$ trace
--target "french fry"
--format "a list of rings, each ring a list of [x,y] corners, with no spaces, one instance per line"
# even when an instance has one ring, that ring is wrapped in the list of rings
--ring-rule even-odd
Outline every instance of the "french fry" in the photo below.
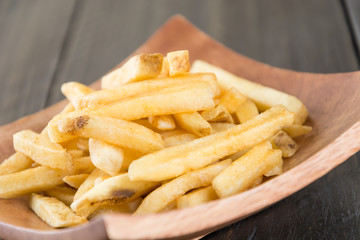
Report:
[[[284,131],[292,138],[296,138],[296,137],[304,135],[312,131],[312,127],[311,126],[307,126],[303,125],[293,124],[293,125],[283,128]]]
[[[84,151],[89,151],[89,139],[87,138],[83,138],[81,137],[77,139],[76,146],[80,149]]]
[[[66,171],[58,169],[53,169],[48,167],[42,166],[38,166],[40,167],[31,168],[18,172],[0,176],[0,198],[5,198],[5,199],[17,197],[21,196],[28,193],[35,192],[44,191],[54,187],[63,183],[62,179],[67,175],[71,174],[71,172]]]
[[[71,211],[71,209],[62,202],[52,197],[47,197],[36,194],[32,194],[30,201],[30,208],[45,222],[52,227],[58,228],[63,227],[68,227],[83,224],[87,222],[86,218],[78,216]]]
[[[159,130],[163,130],[164,131],[168,130],[172,130],[176,128],[176,125],[174,120],[172,116],[170,115],[164,115],[162,116],[149,116],[148,120],[151,125],[152,125]]]
[[[209,83],[210,89],[214,96],[218,96],[220,93],[220,89],[216,79],[215,75],[211,73],[197,73],[195,74],[188,74],[175,77],[169,77],[158,79],[147,80],[143,81],[126,84],[120,87],[96,91],[78,99],[76,107],[78,109],[93,109],[116,101],[134,96],[144,95],[145,94],[167,88],[171,88],[178,87],[186,85],[190,85],[198,83]]]
[[[88,156],[84,157],[78,158],[73,159],[73,172],[77,174],[84,173],[91,173],[95,168],[95,167],[92,162],[90,157]]]
[[[69,206],[73,201],[73,200],[76,190],[73,189],[69,187],[64,187],[58,186],[56,187],[55,187],[46,191],[45,192],[46,195],[50,197],[53,197],[59,200]]]
[[[189,72],[190,68],[189,56],[189,52],[186,50],[182,50],[178,51],[175,51],[167,53],[167,58],[169,66],[169,75],[172,76]]]
[[[96,168],[92,172],[85,180],[80,186],[75,194],[74,199],[75,200],[79,199],[82,195],[92,188],[94,187],[96,181],[99,182],[100,182],[111,176]]]
[[[212,133],[212,129],[210,124],[197,112],[186,112],[182,113],[174,114],[174,117],[180,126],[184,129],[196,135],[201,137],[209,135]]]
[[[34,162],[31,158],[28,157],[21,153],[17,152],[18,153],[15,153],[7,159],[3,161],[0,165],[0,175],[5,175],[21,171],[30,167]]]
[[[270,142],[267,141],[254,147],[248,152],[240,158],[236,160],[227,168],[216,177],[214,179],[212,182],[212,186],[213,186],[218,196],[221,198],[227,197],[243,191],[251,187],[255,180],[260,177],[267,172],[275,167],[281,159],[281,150],[273,150]]]
[[[76,189],[78,189],[84,181],[88,178],[89,174],[85,173],[82,174],[70,175],[64,177],[63,180],[65,183],[72,187]]]
[[[163,57],[162,69],[161,70],[160,75],[159,73],[158,78],[167,77],[169,77],[169,63],[167,57]]]
[[[159,151],[144,156],[132,162],[129,167],[129,176],[132,181],[160,181],[173,178],[189,171],[203,167],[217,160],[243,150],[254,146],[266,140],[284,127],[292,124],[294,120],[294,114],[281,105],[272,108],[245,123],[221,132],[183,144],[163,149]]]
[[[308,115],[308,112],[304,104],[296,97],[274,89],[252,82],[240,77],[234,75],[224,70],[203,61],[198,60],[193,63],[191,72],[211,72],[216,74],[220,86],[224,89],[236,88],[238,91],[252,99],[255,103],[260,111],[264,111],[269,108],[273,106],[281,104],[291,111],[295,113],[295,124],[300,124],[304,123]],[[232,112],[229,110],[230,114]]]
[[[257,178],[251,183],[249,188],[253,188],[261,184],[263,180],[263,176],[261,176]]]
[[[185,133],[181,133],[174,135],[167,136],[163,137],[164,142],[165,146],[165,147],[169,147],[185,143],[193,140],[197,138],[199,138],[195,135],[190,133],[184,132]]]
[[[174,200],[174,201],[170,203],[164,208],[159,212],[167,212],[173,210],[175,210],[177,207],[176,200]]]
[[[134,56],[127,61],[123,66],[109,73],[103,77],[101,81],[101,85],[103,89],[115,88],[127,83],[132,82],[153,78],[157,77],[160,73],[162,69],[163,56],[157,52],[153,54],[142,54]]]
[[[199,82],[195,83],[190,83],[180,87],[178,86],[166,88],[156,91],[123,99],[103,106],[99,108],[89,109],[85,110],[90,114],[92,114],[117,118],[130,121],[157,115],[168,115],[178,113],[205,110],[214,107],[213,94],[211,89],[211,85],[205,82]]]
[[[227,130],[228,129],[232,128],[236,126],[236,124],[231,123],[213,122],[215,123],[210,123],[210,124],[212,128],[214,133],[216,133]]]
[[[91,160],[94,165],[98,168],[111,176],[115,176],[120,170],[122,166],[124,158],[124,153],[123,149],[107,143],[102,141],[90,138],[89,141],[89,148]]]
[[[84,212],[88,213],[90,212],[85,209],[91,207],[95,203],[101,202],[106,200],[110,200],[119,203],[125,203],[137,198],[149,192],[159,184],[156,182],[134,181],[130,181],[127,172],[113,177],[108,178],[96,185],[71,204],[71,209],[80,214]]]
[[[125,172],[127,172],[128,169],[130,164],[135,160],[143,156],[145,154],[139,153],[141,152],[133,151],[134,150],[124,148],[123,150],[124,152],[124,157],[122,167],[120,171],[120,173]]]
[[[92,92],[94,92],[94,90],[90,88],[85,85],[78,82],[68,82],[61,85],[61,91],[72,104],[75,107],[75,109],[78,104],[77,101],[81,98]]]
[[[234,123],[234,121],[231,115],[227,109],[223,106],[222,105],[218,105],[218,106],[212,109],[206,110],[201,113],[201,115],[206,121],[213,122],[223,122]]]
[[[193,207],[213,200],[218,199],[218,197],[215,192],[215,191],[211,185],[210,186],[197,189],[188,193],[181,197],[177,198],[176,203],[177,203],[177,207],[178,209],[182,209],[190,207]]]
[[[204,168],[193,171],[180,176],[156,189],[148,195],[145,198],[139,207],[134,214],[145,214],[156,213],[160,211],[164,208],[170,203],[183,195],[190,190],[201,187],[209,186],[214,178],[223,170],[231,164],[231,160],[227,159]]]
[[[105,214],[127,213],[131,213],[135,212],[135,211],[141,203],[143,199],[141,197],[126,203],[121,204],[107,203],[99,205],[97,209],[87,218],[92,219],[100,215]]]
[[[273,136],[270,140],[273,145],[275,148],[279,148],[282,152],[282,156],[285,157],[290,157],[294,155],[298,149],[298,146],[294,140],[285,132],[281,130],[278,133]]]
[[[79,149],[77,145],[78,138],[74,138],[68,141],[59,143],[62,147],[68,151],[75,150],[81,150],[83,149]]]
[[[76,158],[80,158],[86,156],[86,154],[84,150],[76,149],[72,150],[69,150],[67,151],[71,156],[73,159]]]
[[[234,88],[229,88],[225,93],[220,99],[219,104],[220,105],[224,106],[231,114],[235,113],[236,109],[245,101],[246,101],[247,97],[239,92],[238,90]]]
[[[70,154],[66,152],[64,148],[60,145],[52,142],[40,137],[40,135],[30,130],[24,130],[17,133],[13,136],[14,147],[17,152],[20,152],[29,157],[41,165],[50,167],[54,168],[65,169],[69,169],[73,167],[73,162]]]
[[[283,172],[283,159],[280,160],[282,161],[279,161],[277,165],[272,169],[264,174],[264,176],[269,177],[282,174]]]
[[[71,134],[75,134],[82,137],[98,139],[117,146],[124,147],[147,153],[158,150],[164,147],[163,141],[160,135],[138,124],[118,119],[103,117],[92,115],[82,115],[78,117],[65,118],[59,121],[58,126],[60,132]]]
[[[240,123],[244,123],[249,120],[253,118],[258,115],[259,115],[259,112],[255,104],[252,100],[248,99],[247,99],[236,109],[235,113]]]
[[[74,139],[78,137],[77,136],[69,134],[61,133],[58,129],[58,121],[64,117],[65,115],[66,117],[73,116],[77,116],[80,114],[77,112],[71,111],[73,112],[67,112],[59,114],[53,117],[49,122],[47,126],[48,135],[51,141],[51,142],[56,143],[65,143],[63,144],[70,142]]]

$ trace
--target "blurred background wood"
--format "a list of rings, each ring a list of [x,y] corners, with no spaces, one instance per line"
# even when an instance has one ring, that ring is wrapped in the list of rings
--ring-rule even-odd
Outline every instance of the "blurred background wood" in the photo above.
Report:
[[[41,109],[63,99],[60,90],[61,84],[68,81],[77,81],[88,84],[96,80],[137,48],[173,14],[180,13],[205,32],[225,45],[249,57],[275,66],[300,71],[326,73],[353,71],[359,69],[360,19],[358,0],[274,0],[270,1],[252,0],[226,1],[190,0],[180,1],[158,0],[107,0],[103,1],[89,0],[72,0],[58,1],[36,0],[0,0],[0,113],[0,124],[4,124]],[[360,239],[360,189],[360,158],[358,153],[324,177],[304,189],[269,208],[244,220],[204,237],[208,239]]]

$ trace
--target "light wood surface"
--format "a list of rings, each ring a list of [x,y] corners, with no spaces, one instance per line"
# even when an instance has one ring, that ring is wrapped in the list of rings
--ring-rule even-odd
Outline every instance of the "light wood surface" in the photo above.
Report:
[[[320,74],[300,73],[272,67],[252,60],[236,53],[216,42],[189,24],[181,17],[175,17],[166,24],[143,45],[135,52],[158,52],[165,53],[172,50],[181,49],[188,49],[191,53],[191,59],[202,59],[219,66],[238,75],[297,96],[308,106],[310,114],[309,124],[313,126],[314,131],[299,142],[301,149],[286,165],[287,170],[284,174],[269,181],[245,193],[190,209],[149,216],[133,216],[121,215],[107,216],[93,223],[74,229],[60,230],[45,232],[39,230],[51,230],[27,209],[25,200],[0,200],[0,208],[5,210],[0,212],[0,236],[11,238],[17,238],[26,234],[37,239],[62,239],[67,234],[90,234],[83,236],[106,237],[91,234],[96,228],[103,229],[104,225],[109,237],[134,239],[141,238],[161,238],[194,237],[215,230],[252,214],[284,198],[319,178],[360,149],[360,104],[360,86],[359,82],[360,72],[333,74]],[[0,160],[12,154],[11,135],[20,129],[28,128],[38,130],[42,128],[52,115],[59,111],[64,103],[60,103],[51,108],[0,128],[0,133],[3,137],[0,141]],[[16,217],[8,217],[17,211]]]

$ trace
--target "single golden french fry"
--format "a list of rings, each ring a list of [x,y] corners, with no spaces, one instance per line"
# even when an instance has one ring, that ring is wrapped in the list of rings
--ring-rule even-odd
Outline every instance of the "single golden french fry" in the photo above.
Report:
[[[73,159],[76,158],[80,158],[86,156],[86,154],[84,150],[76,149],[72,150],[69,150],[67,151],[71,156]]]
[[[61,85],[61,91],[65,96],[72,104],[76,109],[78,99],[79,99],[92,92],[94,92],[94,90],[85,85],[78,82],[68,82]]]
[[[247,97],[239,92],[238,90],[234,88],[229,88],[231,89],[226,90],[225,94],[220,98],[219,105],[221,105],[225,107],[231,114],[235,113],[236,109],[245,101],[246,101]]]
[[[275,167],[264,174],[264,176],[269,177],[282,174],[283,172],[283,160],[282,158]]]
[[[168,57],[163,57],[162,69],[161,70],[160,75],[159,73],[158,78],[169,77],[169,62],[167,58]]]
[[[234,123],[234,121],[231,115],[227,109],[223,106],[222,105],[218,105],[218,106],[212,109],[206,110],[201,113],[201,115],[206,121],[213,122],[223,122]]]
[[[160,181],[173,178],[189,171],[203,167],[217,160],[242,150],[250,148],[264,141],[273,135],[285,126],[291,125],[294,120],[294,114],[281,105],[272,108],[243,124],[238,125],[225,131],[214,134],[183,144],[163,149],[159,151],[144,156],[132,162],[129,167],[129,176],[131,180]]]
[[[228,159],[208,166],[204,168],[193,171],[180,176],[156,189],[148,195],[145,198],[139,207],[134,214],[145,214],[156,213],[160,211],[164,208],[170,203],[183,195],[190,190],[201,187],[209,186],[214,178],[223,170],[230,165],[231,161]]]
[[[165,146],[165,147],[169,147],[185,143],[193,140],[199,137],[196,136],[196,135],[186,132],[182,133],[180,133],[175,135],[167,136],[163,137],[164,142]]]
[[[218,67],[212,65],[203,61],[198,60],[193,63],[191,72],[212,72],[216,74],[219,83],[222,88],[225,89],[235,88],[239,91],[253,100],[257,106],[260,111],[264,111],[269,108],[276,105],[282,104],[289,110],[295,113],[295,124],[300,124],[304,123],[308,115],[308,112],[305,106],[299,99],[295,97],[280,91],[252,82],[240,77],[234,75]]]
[[[227,130],[228,129],[232,128],[236,126],[236,124],[230,123],[214,122],[215,123],[210,123],[211,126],[213,130],[213,133],[216,133]]]
[[[210,124],[197,112],[183,112],[185,113],[180,113],[174,114],[174,117],[180,126],[184,129],[196,135],[201,137],[209,135],[212,133],[212,129]]]
[[[64,187],[59,186],[55,187],[46,191],[45,192],[46,195],[50,197],[53,197],[59,200],[69,206],[73,201],[73,200],[76,190],[73,190],[75,189],[68,187]]]
[[[158,76],[162,69],[163,56],[159,53],[147,54],[143,53],[132,57],[121,67],[112,71],[103,77],[101,81],[101,85],[103,89],[108,89],[118,87],[124,84],[137,81],[154,78]]]
[[[147,128],[144,127],[138,124],[118,119],[103,117],[92,115],[82,115],[78,117],[65,118],[59,121],[58,126],[60,132],[71,134],[75,134],[82,137],[98,139],[117,146],[124,147],[147,153],[158,150],[164,147],[163,141],[160,135]]]
[[[273,145],[275,148],[279,148],[282,152],[282,156],[285,157],[290,157],[294,155],[298,149],[298,146],[294,140],[285,132],[281,130],[278,133],[273,136],[270,140]]]
[[[62,202],[52,197],[47,197],[36,194],[32,194],[29,205],[32,210],[45,222],[52,227],[58,228],[63,227],[68,227],[86,223],[87,219],[83,217],[78,216],[70,210],[71,209]]]
[[[141,197],[126,203],[119,204],[115,203],[115,204],[110,202],[110,203],[99,204],[98,208],[87,218],[92,219],[103,214],[108,214],[127,213],[131,213],[135,212],[135,211],[141,203],[143,199]]]
[[[220,93],[220,89],[216,79],[215,75],[211,73],[197,73],[195,74],[188,74],[175,77],[169,77],[158,79],[147,80],[143,81],[126,84],[117,88],[105,89],[91,93],[83,97],[78,100],[76,108],[79,109],[93,109],[98,107],[104,105],[123,99],[135,96],[145,95],[151,92],[155,92],[168,88],[180,87],[186,85],[192,86],[194,84],[201,83],[205,83],[209,84],[210,89],[214,96],[218,96]]]
[[[65,116],[67,117],[72,116],[77,116],[80,114],[79,113],[75,111],[73,111],[69,112],[61,113],[53,117],[48,123],[47,127],[48,135],[52,143],[67,143],[72,142],[70,141],[74,139],[78,137],[77,136],[69,134],[61,133],[58,129],[58,121]]]
[[[106,200],[110,200],[119,203],[123,203],[128,202],[141,196],[149,192],[159,184],[157,182],[133,181],[129,180],[127,172],[113,177],[108,178],[96,185],[71,204],[71,208],[77,213],[81,214],[86,208],[91,207],[94,203],[101,202]],[[88,215],[90,211],[86,211]]]
[[[18,153],[15,153],[7,159],[3,161],[0,165],[0,175],[5,175],[21,171],[30,167],[35,162],[30,158],[21,153],[17,152]]]
[[[296,138],[296,137],[304,135],[312,131],[312,127],[311,126],[307,126],[303,125],[293,124],[293,125],[283,128],[284,131],[292,138]]]
[[[65,183],[72,187],[76,189],[78,189],[84,181],[88,178],[89,174],[85,173],[82,174],[70,175],[64,177],[63,180]]]
[[[44,138],[40,138],[40,135],[30,130],[23,130],[13,135],[14,147],[16,151],[20,152],[29,157],[41,165],[46,166],[53,168],[66,169],[71,169],[73,166],[73,162],[71,157],[61,145],[54,143]]]
[[[254,147],[248,152],[240,158],[236,160],[227,168],[222,172],[212,181],[212,185],[214,188],[218,196],[222,198],[230,196],[238,193],[248,189],[254,183],[256,179],[260,177],[267,172],[275,167],[281,160],[281,150],[273,150],[270,142],[267,141]]]
[[[73,168],[73,172],[77,174],[84,173],[91,173],[95,168],[95,167],[92,162],[90,157],[88,156],[84,157],[78,158],[73,159],[73,163],[74,167]]]
[[[169,75],[172,76],[189,72],[190,69],[189,54],[188,50],[181,50],[179,51],[175,51],[167,53],[167,58],[169,65]]]
[[[85,193],[95,185],[95,182],[100,182],[104,180],[109,177],[111,176],[107,174],[99,169],[95,168],[92,172],[85,180],[80,186],[77,191],[74,197],[74,201],[78,199]]]
[[[170,115],[164,115],[162,116],[149,116],[148,120],[150,124],[157,128],[158,130],[162,130],[164,131],[168,130],[172,130],[176,128],[176,125],[174,120],[172,116]]]
[[[62,179],[67,175],[71,174],[71,172],[66,171],[58,169],[53,169],[48,167],[42,166],[38,166],[40,167],[31,168],[18,172],[0,176],[0,198],[5,198],[5,199],[17,197],[27,194],[27,193],[43,191],[47,190],[63,183]]]
[[[117,118],[130,121],[157,115],[168,115],[177,113],[206,110],[214,107],[213,94],[210,84],[205,82],[197,82],[195,83],[187,84],[183,86],[178,86],[166,88],[148,93],[143,95],[138,95],[120,100],[103,106],[92,109],[85,110],[90,114]]]
[[[252,100],[248,99],[247,99],[236,109],[235,113],[240,123],[244,123],[249,120],[253,118],[258,115],[259,115],[259,112],[255,104]]]
[[[215,192],[215,191],[211,185],[210,186],[197,189],[188,193],[181,197],[177,198],[176,203],[177,203],[177,207],[178,209],[182,209],[190,207],[193,207],[213,200],[218,199],[218,197]]]
[[[89,141],[89,148],[91,160],[94,165],[101,170],[114,177],[120,170],[122,166],[124,158],[124,153],[123,149],[118,147],[99,140],[94,139],[90,138]]]

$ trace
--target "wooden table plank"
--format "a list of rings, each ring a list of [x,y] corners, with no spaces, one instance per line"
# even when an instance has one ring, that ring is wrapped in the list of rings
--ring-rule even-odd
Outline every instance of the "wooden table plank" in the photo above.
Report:
[[[7,123],[21,117],[40,110],[44,107],[48,94],[48,90],[62,50],[62,45],[73,9],[74,1],[72,0],[51,2],[44,0],[18,1],[5,0],[0,0],[0,81],[1,85],[0,90],[0,125]]]
[[[353,42],[355,46],[356,53],[358,58],[360,58],[360,1],[356,0],[341,0],[346,11],[348,15],[348,24],[350,25]],[[360,59],[359,61],[359,69],[360,67]]]

